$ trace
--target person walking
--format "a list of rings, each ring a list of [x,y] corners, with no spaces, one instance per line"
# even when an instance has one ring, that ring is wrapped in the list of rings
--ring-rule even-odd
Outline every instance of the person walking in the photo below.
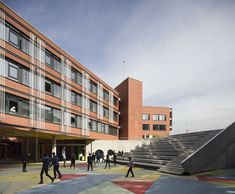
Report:
[[[27,153],[29,154],[25,153],[22,155],[22,172],[27,172],[26,168],[27,164],[28,156],[31,154]]]
[[[62,152],[62,156],[64,163],[63,167],[66,167],[65,163],[66,165],[66,147],[63,147]]]
[[[92,160],[94,167],[96,165],[95,160],[95,153],[93,151],[92,156]]]
[[[71,153],[71,159],[70,170],[73,166],[73,169],[75,169],[75,164],[76,156],[74,152],[72,155]]]
[[[59,170],[59,159],[57,155],[56,155],[54,151],[52,154],[52,162],[53,168],[54,178],[55,180],[57,178],[56,173],[58,173],[59,177],[58,175],[59,180],[62,176]]]
[[[50,163],[50,159],[47,154],[44,154],[43,158],[42,159],[42,167],[40,175],[40,180],[39,184],[43,184],[43,175],[45,171],[46,176],[50,178],[52,183],[54,182],[54,178],[51,177],[48,173],[48,171]]]
[[[92,156],[90,152],[87,158],[88,167],[87,170],[88,172],[91,167],[91,171],[93,171],[93,165]]]
[[[106,170],[108,164],[109,168],[110,170],[110,157],[108,153],[108,151],[106,157],[106,162],[105,168]]]
[[[131,157],[128,157],[129,161],[128,166],[129,168],[125,177],[129,177],[128,176],[131,171],[132,177],[134,177],[134,175],[132,169],[134,166],[134,164]]]
[[[115,167],[116,165],[117,156],[115,152],[114,151],[113,158],[113,163]]]

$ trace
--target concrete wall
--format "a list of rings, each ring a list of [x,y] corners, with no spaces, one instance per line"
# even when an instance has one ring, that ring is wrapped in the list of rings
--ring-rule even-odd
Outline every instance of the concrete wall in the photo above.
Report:
[[[115,152],[118,152],[118,150],[125,152],[129,152],[137,146],[140,146],[144,144],[150,144],[150,140],[95,140],[86,146],[86,153],[88,154],[92,152],[94,152],[99,149],[101,150],[106,154],[108,150],[115,150]]]
[[[222,131],[213,138],[206,144],[199,149],[183,161],[182,160],[181,164],[184,168],[186,173],[190,173],[191,174],[209,170],[219,169],[223,168],[227,168],[233,166],[232,163],[235,162],[234,154],[232,145],[234,144],[235,140],[235,122],[228,127]]]

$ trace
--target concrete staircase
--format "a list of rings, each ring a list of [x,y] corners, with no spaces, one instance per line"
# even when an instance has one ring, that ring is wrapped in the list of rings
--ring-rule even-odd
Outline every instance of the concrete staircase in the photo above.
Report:
[[[128,163],[128,157],[131,156],[136,166],[149,167],[155,168],[162,172],[170,173],[180,175],[184,174],[185,170],[181,163],[184,160],[205,144],[212,138],[218,134],[222,130],[214,130],[212,131],[207,131],[191,133],[180,134],[154,140],[148,145],[142,145],[141,147],[137,147],[129,153],[124,153],[124,155],[117,158],[119,163]]]

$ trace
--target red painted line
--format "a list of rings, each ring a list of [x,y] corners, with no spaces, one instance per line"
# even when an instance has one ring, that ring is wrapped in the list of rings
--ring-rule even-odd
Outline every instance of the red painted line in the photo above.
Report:
[[[231,183],[235,183],[235,180],[230,179],[226,179],[214,177],[202,176],[197,176],[200,181],[211,181],[220,182]]]
[[[144,194],[150,187],[153,183],[153,181],[142,181],[144,182],[136,181],[110,181],[113,183],[119,186],[132,192],[136,194]]]
[[[62,178],[60,178],[61,181],[73,179],[85,176],[88,176],[85,174],[62,174]]]

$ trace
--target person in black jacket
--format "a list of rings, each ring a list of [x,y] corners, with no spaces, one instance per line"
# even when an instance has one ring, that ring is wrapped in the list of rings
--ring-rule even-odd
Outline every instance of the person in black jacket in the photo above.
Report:
[[[110,157],[108,153],[108,151],[106,157],[106,161],[105,170],[108,164],[109,168],[110,170]]]
[[[59,177],[58,175],[59,180],[62,176],[59,170],[59,159],[57,155],[56,156],[54,151],[52,154],[52,162],[54,175],[54,179],[55,179],[57,178],[56,173],[58,173]]]
[[[51,177],[48,173],[48,171],[50,163],[50,158],[46,155],[48,154],[44,154],[43,158],[42,159],[42,167],[40,175],[40,180],[39,184],[43,184],[43,175],[45,171],[46,176],[48,176],[51,180],[52,184],[54,182],[54,178]]]
[[[91,153],[89,153],[89,156],[87,158],[88,166],[87,170],[88,172],[91,166],[91,171],[93,171],[93,162]]]
[[[27,172],[26,168],[28,157],[31,155],[28,153],[29,154],[25,153],[23,154],[22,155],[22,170],[23,172]]]
[[[127,157],[129,158],[128,168],[129,166],[129,168],[125,177],[129,177],[128,176],[131,171],[132,177],[134,177],[134,173],[133,173],[132,169],[134,166],[134,164],[131,157]]]

